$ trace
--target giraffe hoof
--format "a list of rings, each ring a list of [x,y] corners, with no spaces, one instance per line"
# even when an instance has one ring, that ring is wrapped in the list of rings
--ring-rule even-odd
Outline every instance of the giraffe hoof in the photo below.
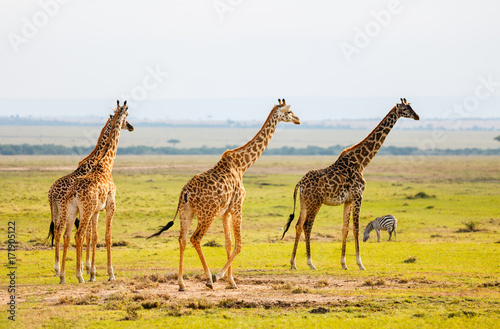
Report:
[[[212,290],[213,290],[213,284],[208,282],[207,281],[206,286]]]
[[[180,292],[185,291],[185,287],[180,287],[178,291],[182,291]]]
[[[216,282],[217,280],[217,279],[216,275],[213,275],[212,273],[212,282]]]
[[[234,285],[230,285],[226,288],[229,289],[238,289],[237,285],[235,283]]]

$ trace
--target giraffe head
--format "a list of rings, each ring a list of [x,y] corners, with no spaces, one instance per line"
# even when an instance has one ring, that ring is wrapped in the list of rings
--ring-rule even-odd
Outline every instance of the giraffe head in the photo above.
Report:
[[[121,129],[126,129],[133,132],[134,128],[125,120],[128,116],[128,110],[127,101],[124,101],[123,105],[121,107],[118,99],[117,101],[117,108],[114,114],[117,118],[118,122],[121,122]],[[131,131],[127,125],[127,124],[131,127]]]
[[[134,131],[134,127],[127,121],[125,119],[123,123],[121,129],[126,129],[130,132]],[[119,109],[120,109],[119,101],[117,99],[117,107],[116,109],[112,108],[112,109],[114,113],[112,114],[110,114],[110,122],[113,122],[114,118],[114,117]],[[127,107],[126,102],[125,100],[123,107],[126,107],[127,111],[128,109],[128,105]]]
[[[290,105],[287,105],[285,99],[281,100],[282,99],[278,99],[279,104],[274,106],[273,110],[275,110],[279,120],[285,122],[292,122],[295,124],[300,124],[300,120],[290,109]]]
[[[408,104],[405,98],[401,98],[401,104],[396,104],[396,112],[399,118],[400,117],[411,118],[415,120],[419,120],[419,116],[418,115],[411,107],[409,102]]]

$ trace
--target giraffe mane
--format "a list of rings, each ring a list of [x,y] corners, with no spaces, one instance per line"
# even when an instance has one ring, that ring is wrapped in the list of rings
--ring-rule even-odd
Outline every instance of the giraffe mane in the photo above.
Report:
[[[340,158],[345,155],[349,152],[357,148],[365,142],[381,125],[385,120],[396,108],[396,106],[394,106],[389,112],[380,122],[362,141],[350,147],[343,150],[339,156],[339,158]]]
[[[276,109],[280,107],[280,105],[275,105],[268,116],[266,120],[259,131],[256,133],[254,137],[245,144],[244,145],[237,148],[231,150],[227,150],[222,154],[221,159],[231,154],[239,151],[243,149],[249,145],[260,133],[264,128],[269,121],[270,121],[271,117],[274,113]]]
[[[100,134],[96,145],[92,152],[78,163],[78,166],[81,166],[84,162],[88,160],[93,156],[94,156],[97,151],[98,146],[104,134],[104,132],[110,120],[109,117],[105,125],[102,129]]]
[[[112,132],[111,130],[110,135],[103,150],[95,160],[94,163],[94,165],[98,163],[104,156],[107,152],[111,141]],[[118,107],[115,113],[115,115],[112,123],[112,127],[114,127],[116,123],[120,109],[119,107]],[[109,122],[109,119],[108,120]]]

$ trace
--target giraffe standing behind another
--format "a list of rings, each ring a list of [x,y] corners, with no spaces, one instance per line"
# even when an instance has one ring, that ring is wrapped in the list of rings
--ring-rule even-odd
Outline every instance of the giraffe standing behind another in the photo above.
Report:
[[[66,224],[70,227],[75,223],[78,229],[78,222],[75,222],[76,218],[66,218],[66,222],[61,220],[60,211],[61,204],[67,199],[72,189],[77,178],[84,176],[90,172],[94,167],[96,161],[102,154],[108,142],[115,116],[116,115],[112,113],[102,129],[94,149],[88,156],[79,162],[77,169],[70,174],[62,177],[55,181],[49,190],[48,196],[51,213],[51,222],[49,230],[48,239],[52,238],[52,246],[55,239],[55,263],[54,268],[56,277],[60,274],[59,256],[60,250],[60,241],[62,233]],[[88,231],[87,247],[86,268],[90,271],[89,252],[89,245],[91,232]],[[135,129],[127,120],[122,124],[122,129],[126,129],[131,132]]]
[[[115,158],[121,129],[128,115],[126,101],[120,108],[119,103],[110,136],[104,150],[90,173],[76,180],[74,186],[67,199],[60,209],[62,218],[75,218],[78,213],[80,214],[80,225],[75,235],[76,253],[76,276],[80,283],[85,282],[82,275],[82,263],[83,241],[89,225],[92,225],[92,260],[89,281],[94,281],[96,273],[95,262],[95,254],[98,237],[97,226],[99,212],[106,209],[106,233],[107,261],[107,269],[110,281],[115,279],[111,262],[111,229],[114,213],[116,208],[115,201],[116,187],[113,181],[111,174]],[[60,272],[60,283],[65,283],[65,263],[70,234],[71,226],[67,226],[65,234],[61,271]]]
[[[243,146],[235,149],[226,151],[216,165],[207,171],[197,175],[190,179],[181,191],[175,219],[178,212],[180,217],[180,233],[179,237],[180,253],[180,259],[178,281],[180,291],[185,291],[185,285],[183,279],[183,261],[190,225],[195,214],[198,220],[197,228],[192,235],[190,240],[198,254],[207,278],[206,286],[213,290],[213,282],[222,279],[227,271],[230,288],[237,288],[232,275],[231,264],[242,248],[241,237],[242,207],[245,195],[242,177],[243,173],[260,157],[269,143],[279,122],[292,122],[300,125],[299,117],[295,116],[284,99],[274,106],[263,126],[253,139]],[[201,246],[201,240],[217,216],[222,216],[223,228],[225,236],[225,246],[228,259],[224,266],[217,275],[212,275],[205,259]],[[150,237],[158,236],[173,225],[173,220]],[[231,255],[232,242],[231,237],[231,225],[234,231],[235,247]]]
[[[346,242],[351,214],[353,219],[353,230],[356,253],[356,260],[360,270],[364,270],[361,260],[358,237],[359,227],[359,217],[363,194],[366,184],[363,175],[363,171],[380,149],[385,139],[397,121],[400,117],[411,118],[419,121],[419,116],[415,113],[406,99],[401,99],[401,104],[397,104],[368,136],[358,144],[344,150],[334,164],[323,169],[309,171],[297,184],[294,191],[294,209],[285,227],[282,239],[294,218],[297,192],[300,187],[300,216],[296,226],[296,234],[294,246],[290,262],[292,269],[296,269],[295,258],[298,244],[303,230],[306,242],[307,262],[311,269],[316,269],[312,262],[310,246],[310,237],[314,220],[322,204],[333,206],[344,204],[341,264],[343,269],[347,270],[345,258]]]

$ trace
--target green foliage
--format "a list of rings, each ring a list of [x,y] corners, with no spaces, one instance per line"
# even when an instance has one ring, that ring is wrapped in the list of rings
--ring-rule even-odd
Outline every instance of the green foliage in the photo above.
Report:
[[[480,223],[478,221],[472,220],[470,220],[462,223],[465,225],[465,229],[460,229],[459,232],[475,232],[480,230],[479,227]]]

